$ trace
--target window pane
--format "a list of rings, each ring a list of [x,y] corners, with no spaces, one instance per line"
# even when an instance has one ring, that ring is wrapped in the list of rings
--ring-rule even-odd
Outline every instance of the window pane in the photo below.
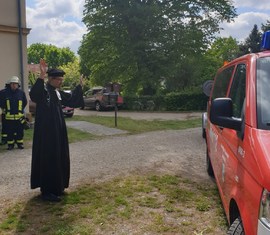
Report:
[[[239,118],[241,117],[241,115],[243,104],[246,94],[245,95],[246,79],[246,66],[245,64],[241,64],[237,66],[234,76],[233,81],[231,88],[229,97],[232,99],[233,107],[233,116]]]
[[[270,57],[266,57],[262,58],[257,59],[257,101],[258,121],[258,128],[263,129],[270,129],[270,77]]]
[[[213,94],[212,95],[212,99],[223,97],[226,97],[228,86],[230,82],[230,78],[231,79],[234,67],[235,66],[233,66],[224,70],[219,74],[217,76],[214,86]]]

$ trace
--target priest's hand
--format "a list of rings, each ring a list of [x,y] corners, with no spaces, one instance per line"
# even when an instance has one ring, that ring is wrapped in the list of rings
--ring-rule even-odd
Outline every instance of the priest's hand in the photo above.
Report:
[[[40,79],[44,79],[43,80],[45,79],[47,69],[47,65],[44,59],[40,59]]]

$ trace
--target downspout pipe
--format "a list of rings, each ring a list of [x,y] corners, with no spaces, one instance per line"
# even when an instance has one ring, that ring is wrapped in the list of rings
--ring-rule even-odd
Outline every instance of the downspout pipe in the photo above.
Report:
[[[19,37],[19,62],[20,70],[21,86],[22,90],[24,91],[24,74],[23,57],[23,46],[22,38],[23,40],[22,33],[22,21],[21,16],[22,18],[21,9],[21,0],[17,0],[18,5],[17,10],[18,8],[18,21]]]

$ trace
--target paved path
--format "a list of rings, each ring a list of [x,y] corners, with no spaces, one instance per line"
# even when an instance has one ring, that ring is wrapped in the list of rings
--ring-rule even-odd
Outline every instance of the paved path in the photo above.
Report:
[[[90,123],[85,121],[69,121],[65,124],[69,127],[70,127],[86,132],[94,134],[100,136],[108,135],[125,134],[129,132],[122,130],[115,128],[111,128],[107,127],[97,124]]]

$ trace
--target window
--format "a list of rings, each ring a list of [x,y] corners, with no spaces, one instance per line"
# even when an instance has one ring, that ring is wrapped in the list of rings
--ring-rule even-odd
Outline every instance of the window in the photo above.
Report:
[[[212,99],[223,97],[226,97],[227,92],[231,77],[232,77],[233,69],[234,71],[234,66],[230,66],[232,67],[227,68],[217,75],[212,96]]]
[[[269,97],[270,89],[270,57],[262,57],[264,58],[259,58],[257,61],[257,109],[258,119],[257,117],[258,123],[258,128],[262,129],[266,129],[269,130],[270,128],[270,95]]]
[[[234,75],[233,82],[231,88],[229,97],[232,99],[233,107],[233,116],[238,118],[242,117],[241,116],[244,100],[246,95],[245,91],[246,85],[246,65],[244,64],[238,64]]]

